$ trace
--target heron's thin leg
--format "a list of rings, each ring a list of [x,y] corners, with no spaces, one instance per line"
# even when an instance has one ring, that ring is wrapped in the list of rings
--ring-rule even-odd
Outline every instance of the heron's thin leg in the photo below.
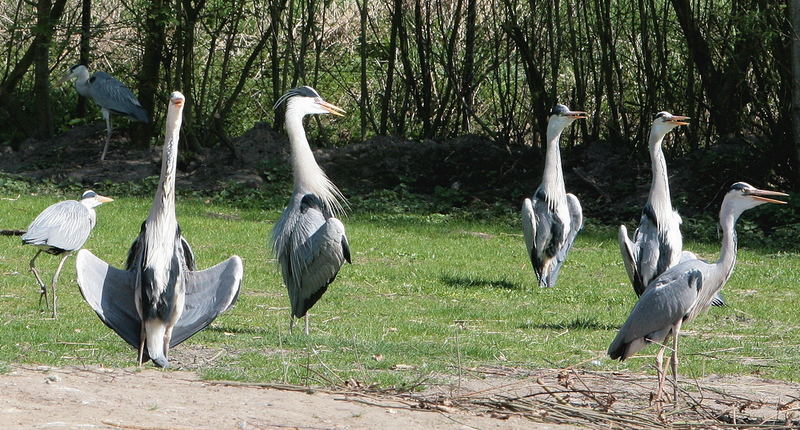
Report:
[[[678,404],[678,336],[682,323],[682,319],[680,319],[675,325],[673,329],[673,338],[672,367],[672,371],[674,379],[674,405],[677,406]]]
[[[168,360],[168,352],[174,325],[168,326],[170,325],[168,325],[165,331],[164,337],[163,340],[163,353],[166,360]]]
[[[40,248],[30,262],[30,271],[33,273],[40,288],[39,306],[41,306],[42,298],[45,298],[45,302],[49,307],[49,303],[46,298],[47,294],[47,290],[45,285],[42,280],[35,266],[35,261],[42,251]]]
[[[57,318],[57,306],[56,285],[58,277],[61,271],[66,260],[72,253],[68,252],[61,259],[53,277],[51,285],[52,299],[52,312],[53,318]]]
[[[304,318],[305,322],[305,334],[308,335],[309,333],[309,328],[310,324],[309,320],[310,318],[310,314],[308,313],[307,312]]]
[[[138,365],[141,367],[143,363],[143,358],[144,350],[146,339],[146,335],[144,321],[141,322],[140,335],[140,342],[138,354]]]
[[[656,404],[657,410],[661,411],[661,398],[663,390],[663,386],[665,378],[665,372],[663,366],[663,361],[666,344],[660,346],[660,348],[658,353],[656,357],[657,370],[658,378],[658,384],[656,396],[655,400]]]
[[[112,133],[112,125],[110,113],[105,109],[101,110],[107,126],[107,131],[103,151],[101,155],[101,161],[105,159],[110,140]]]

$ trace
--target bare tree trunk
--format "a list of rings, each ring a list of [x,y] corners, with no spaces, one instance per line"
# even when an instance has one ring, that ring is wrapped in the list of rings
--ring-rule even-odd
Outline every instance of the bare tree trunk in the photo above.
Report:
[[[139,124],[134,127],[133,142],[136,146],[145,147],[149,146],[149,140],[154,130],[153,126],[155,99],[155,95],[157,91],[164,47],[165,31],[165,25],[169,20],[170,7],[167,0],[151,0],[148,6],[144,27],[145,32],[144,51],[142,58],[142,65],[138,80],[138,98],[142,106],[147,112],[151,120],[150,124]]]
[[[52,37],[52,26],[49,30],[36,32],[33,41],[24,54],[11,71],[0,84],[0,106],[7,106],[9,101],[9,96],[14,89],[33,63],[39,46],[45,40],[49,42]],[[53,26],[60,20],[65,8],[66,0],[56,0],[49,11],[48,23]]]
[[[35,57],[34,61],[35,67],[34,92],[37,120],[37,134],[41,137],[51,137],[55,131],[50,101],[49,66],[50,43],[52,42],[53,24],[50,19],[51,0],[39,0],[37,4],[37,24],[36,28],[37,36],[34,41],[35,47]]]
[[[792,116],[791,114],[793,140],[795,149],[794,153],[796,166],[800,166],[800,0],[790,0],[790,11],[792,32],[791,33],[791,66],[793,79],[792,92]],[[795,189],[800,189],[800,168],[796,168]]]
[[[367,30],[367,10],[368,4],[367,0],[364,0],[360,5],[360,34],[359,38],[360,44],[360,71],[361,73],[360,82],[360,138],[363,142],[366,136],[367,122],[367,114],[369,107],[368,99],[367,72],[366,32]]]
[[[81,30],[79,48],[79,63],[88,66],[90,65],[90,61],[91,23],[92,19],[91,10],[91,0],[82,0],[81,25]],[[77,94],[77,102],[76,113],[78,117],[85,117],[86,113],[87,99]]]
[[[474,98],[474,90],[473,86],[474,76],[474,67],[477,9],[477,0],[467,0],[467,8],[464,61],[463,78],[462,82],[461,95],[462,102],[464,107],[462,120],[461,124],[462,132],[470,133],[470,118],[473,111]]]
[[[397,51],[397,39],[400,28],[402,24],[402,0],[393,0],[390,36],[390,40],[388,50],[388,59],[384,97],[382,101],[380,123],[379,134],[386,135],[390,104],[393,94],[394,76]]]

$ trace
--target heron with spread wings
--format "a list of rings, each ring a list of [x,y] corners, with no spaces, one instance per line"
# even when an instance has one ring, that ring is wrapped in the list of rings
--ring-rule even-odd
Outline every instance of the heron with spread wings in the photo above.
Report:
[[[578,119],[586,119],[587,113],[580,111],[572,111],[564,105],[558,103],[552,110],[548,121],[546,158],[542,181],[531,199],[525,198],[522,208],[522,219],[524,238],[530,260],[541,287],[555,287],[560,270],[575,239],[583,224],[582,209],[578,199],[572,193],[566,193],[560,157],[559,139],[564,129]]]
[[[281,268],[282,277],[287,289],[291,306],[290,331],[296,318],[305,318],[305,334],[309,332],[308,312],[322,296],[334,280],[345,261],[351,262],[350,250],[343,223],[335,216],[342,213],[342,194],[318,165],[310,148],[303,126],[303,117],[312,114],[331,114],[343,116],[344,110],[323,100],[317,91],[307,85],[290,90],[276,101],[275,109],[285,104],[285,128],[289,138],[294,181],[294,188],[288,204],[272,232],[272,247]]]
[[[238,256],[234,256],[206,270],[196,270],[194,253],[183,236],[175,215],[175,185],[178,146],[184,98],[180,92],[174,92],[171,96],[167,112],[166,130],[160,179],[150,211],[129,251],[125,271],[112,267],[86,250],[79,252],[76,264],[79,286],[84,297],[103,322],[137,350],[139,364],[151,359],[158,367],[168,367],[168,351],[207,326],[218,316],[233,306],[238,296],[243,275],[243,262]]]

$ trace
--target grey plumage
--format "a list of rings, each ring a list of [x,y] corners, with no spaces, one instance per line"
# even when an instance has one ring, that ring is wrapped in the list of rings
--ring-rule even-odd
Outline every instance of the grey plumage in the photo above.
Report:
[[[317,164],[312,153],[303,128],[302,119],[305,115],[331,113],[342,116],[343,110],[323,100],[315,90],[309,87],[300,87],[288,91],[276,103],[275,108],[286,104],[285,125],[291,145],[291,159],[294,177],[294,189],[287,206],[272,231],[272,247],[281,268],[281,274],[289,296],[291,308],[290,328],[295,318],[305,317],[307,334],[308,330],[308,311],[321,297],[334,280],[345,261],[351,262],[350,250],[343,223],[335,217],[341,210],[341,194]]]
[[[74,78],[76,91],[84,97],[90,98],[100,106],[107,128],[107,133],[103,151],[100,158],[104,161],[110,139],[112,128],[110,113],[125,115],[134,120],[145,123],[149,122],[148,112],[143,108],[135,95],[121,82],[112,76],[99,70],[90,76],[87,67],[83,65],[74,65],[61,82]]]
[[[521,214],[525,244],[529,257],[540,287],[553,287],[556,283],[561,268],[574,242],[575,238],[583,225],[582,209],[578,200],[573,194],[566,194],[560,157],[559,140],[562,131],[575,120],[586,118],[586,112],[570,111],[566,106],[559,104],[553,108],[548,122],[547,139],[547,151],[542,181],[531,199],[526,198],[523,202]]]
[[[661,394],[664,379],[663,364],[664,343],[669,335],[673,335],[673,373],[675,377],[675,393],[677,397],[677,340],[681,325],[692,320],[701,312],[708,308],[715,296],[729,279],[735,263],[736,253],[736,242],[735,223],[739,216],[746,210],[765,203],[786,203],[766,197],[776,195],[783,196],[787,194],[757,189],[748,184],[740,182],[733,185],[723,200],[719,216],[723,234],[722,246],[719,259],[713,263],[687,258],[679,264],[668,269],[648,285],[608,349],[610,358],[623,360],[634,354],[650,343],[662,344],[657,360],[659,375],[659,399]]]
[[[139,236],[134,240],[128,255],[125,270],[115,269],[85,250],[78,255],[77,264],[78,282],[84,297],[103,322],[130,344],[139,349],[139,363],[151,359],[160,367],[168,367],[168,350],[205,327],[234,304],[238,296],[243,274],[243,266],[240,258],[235,256],[207,270],[196,271],[194,254],[182,234],[175,216],[175,179],[178,145],[184,96],[175,91],[171,97],[167,119],[167,129],[163,153],[161,177],[149,215],[142,225]]]
[[[661,146],[665,135],[676,127],[686,124],[687,117],[673,115],[667,112],[660,112],[653,121],[649,137],[649,150],[651,159],[652,179],[647,202],[643,209],[638,228],[634,231],[633,240],[628,239],[627,229],[621,224],[618,237],[624,264],[635,292],[639,297],[651,281],[666,270],[679,262],[683,245],[680,230],[681,219],[677,212],[672,208],[666,162]]]
[[[51,205],[41,212],[31,223],[21,238],[23,244],[35,246],[39,249],[36,254],[30,262],[30,270],[34,275],[40,288],[40,301],[47,296],[47,290],[35,266],[35,260],[42,251],[54,255],[63,255],[51,282],[52,298],[52,314],[55,319],[57,315],[57,297],[55,291],[57,279],[64,262],[72,252],[79,249],[84,245],[96,223],[96,214],[94,208],[103,203],[114,200],[97,194],[91,190],[84,192],[80,200],[67,200]]]

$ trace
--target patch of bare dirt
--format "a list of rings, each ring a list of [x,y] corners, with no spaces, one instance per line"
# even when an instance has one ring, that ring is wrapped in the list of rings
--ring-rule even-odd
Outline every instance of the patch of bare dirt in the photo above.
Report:
[[[800,408],[800,385],[751,377],[710,377],[695,381],[684,380],[679,408],[667,405],[663,414],[658,415],[649,401],[655,382],[654,376],[623,373],[544,369],[533,371],[512,368],[486,367],[463,370],[461,377],[452,377],[451,383],[433,386],[420,393],[379,393],[357,385],[331,390],[274,384],[254,384],[220,381],[203,381],[193,372],[155,370],[151,368],[110,369],[99,367],[76,367],[60,368],[18,366],[0,377],[0,424],[5,429],[58,428],[145,429],[366,429],[383,428],[465,429],[654,428],[726,428],[797,428]],[[202,360],[214,359],[207,353]]]

